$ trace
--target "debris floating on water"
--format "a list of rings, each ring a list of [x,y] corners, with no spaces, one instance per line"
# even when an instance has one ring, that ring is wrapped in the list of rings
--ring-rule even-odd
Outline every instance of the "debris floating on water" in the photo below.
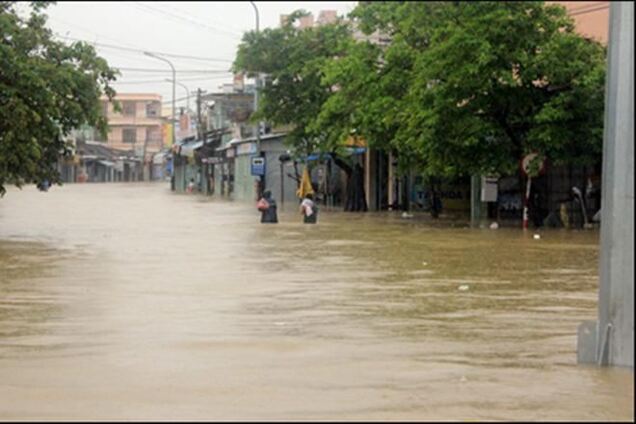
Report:
[[[413,218],[413,214],[407,213],[408,212],[403,212],[401,216],[402,218],[407,219]]]
[[[538,240],[539,239],[541,238],[539,234],[534,234],[533,238]]]
[[[462,291],[466,291],[469,290],[469,286],[467,285],[460,285],[458,288],[458,290]]]
[[[492,229],[497,229],[499,228],[499,224],[496,222],[492,222],[494,223],[491,223],[489,228]]]
[[[428,264],[428,263],[424,261],[423,263],[422,261],[422,265],[424,266],[427,266]]]

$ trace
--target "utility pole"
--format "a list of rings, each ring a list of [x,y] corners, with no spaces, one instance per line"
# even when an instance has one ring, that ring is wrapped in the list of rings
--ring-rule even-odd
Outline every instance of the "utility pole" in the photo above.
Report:
[[[260,85],[260,73],[257,73],[255,80],[254,110],[254,113],[256,113],[258,109],[258,100]],[[256,122],[256,132],[257,152],[261,153],[260,123],[261,122]],[[255,31],[258,36],[259,33],[259,14],[258,9],[254,1],[250,1],[255,13],[256,25]],[[265,189],[265,175],[260,177],[259,192],[256,196],[260,198]]]
[[[634,3],[622,2],[610,2],[608,60],[605,99],[605,112],[603,146],[603,166],[599,274],[598,321],[584,321],[578,328],[578,363],[593,363],[601,365],[634,368],[634,163],[634,123],[633,119],[634,93],[633,89],[634,75]]]
[[[197,90],[197,102],[196,100],[197,108],[197,138],[200,139],[203,137],[202,121],[201,106],[202,101],[201,99],[201,95],[202,91],[199,87]]]

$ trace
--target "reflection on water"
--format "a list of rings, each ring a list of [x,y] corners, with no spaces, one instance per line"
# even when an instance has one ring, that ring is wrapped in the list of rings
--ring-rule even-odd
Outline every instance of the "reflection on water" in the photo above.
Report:
[[[0,419],[199,419],[542,420],[634,420],[632,371],[576,366],[576,328],[581,321],[596,318],[598,232],[545,231],[540,241],[515,229],[471,229],[459,223],[449,225],[399,220],[398,215],[323,213],[319,225],[306,227],[292,210],[281,213],[279,226],[262,226],[253,206],[172,194],[164,184],[69,185],[43,194],[31,188],[10,191],[0,202]]]

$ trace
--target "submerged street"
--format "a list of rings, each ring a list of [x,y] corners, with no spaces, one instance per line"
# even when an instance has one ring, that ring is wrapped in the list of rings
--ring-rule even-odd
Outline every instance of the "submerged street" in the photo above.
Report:
[[[403,220],[398,212],[358,214],[322,211],[317,226],[305,225],[294,207],[279,210],[280,225],[261,225],[254,205],[171,193],[168,184],[70,184],[42,193],[33,187],[11,188],[0,202],[0,420],[174,420],[273,419],[341,420],[516,420],[633,420],[634,372],[617,368],[599,368],[576,365],[576,331],[580,323],[597,317],[599,231],[542,230],[540,240],[519,229],[471,229],[466,224],[425,219]]]

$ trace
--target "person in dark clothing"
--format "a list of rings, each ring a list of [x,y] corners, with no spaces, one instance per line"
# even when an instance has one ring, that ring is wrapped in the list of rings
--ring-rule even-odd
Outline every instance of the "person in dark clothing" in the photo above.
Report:
[[[48,191],[50,184],[48,180],[46,179],[44,179],[44,180],[37,184],[37,188],[41,191],[45,191],[44,192]]]
[[[261,212],[261,223],[278,223],[277,214],[277,206],[275,201],[271,195],[271,191],[265,191],[262,198],[258,201],[257,205],[257,209]]]

